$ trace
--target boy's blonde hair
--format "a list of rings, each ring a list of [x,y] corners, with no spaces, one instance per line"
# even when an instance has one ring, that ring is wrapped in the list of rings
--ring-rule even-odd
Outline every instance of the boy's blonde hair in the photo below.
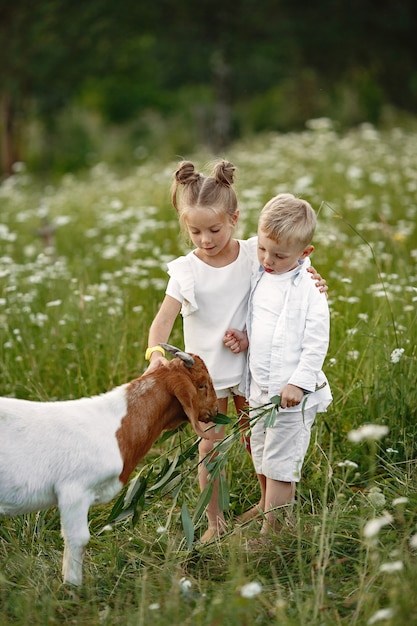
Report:
[[[282,193],[272,198],[264,207],[261,212],[258,225],[261,230],[270,238],[277,242],[283,241],[303,247],[308,245],[311,241],[313,237],[316,225],[316,215],[314,210],[308,202],[293,195],[288,193]]]
[[[181,162],[174,174],[174,179],[171,190],[171,200],[177,212],[181,229],[187,233],[186,218],[189,210],[197,208],[210,210],[217,214],[225,214],[232,219],[238,208],[237,196],[233,188],[235,168],[233,164],[225,160],[221,160],[215,165],[211,176],[206,176],[197,172],[193,163],[189,161]]]

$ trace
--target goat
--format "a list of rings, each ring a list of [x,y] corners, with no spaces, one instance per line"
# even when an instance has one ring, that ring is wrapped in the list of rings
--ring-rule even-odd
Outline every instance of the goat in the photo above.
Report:
[[[140,460],[144,457],[163,430],[169,430],[188,420],[199,437],[207,437],[198,422],[211,422],[217,411],[217,400],[210,376],[202,359],[195,355],[190,355],[165,344],[160,344],[178,358],[136,379],[95,397],[62,401],[40,402],[0,397],[0,515],[11,516],[42,510],[57,505],[59,509],[64,547],[62,570],[63,582],[81,586],[83,556],[89,540],[88,513],[91,505],[109,502],[122,488]]]

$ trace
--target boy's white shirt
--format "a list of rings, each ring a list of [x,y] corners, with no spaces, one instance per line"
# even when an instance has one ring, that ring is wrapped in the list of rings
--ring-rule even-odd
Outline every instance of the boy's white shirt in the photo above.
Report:
[[[186,351],[198,354],[205,362],[213,381],[214,387],[219,390],[240,385],[244,374],[246,363],[246,352],[235,354],[223,345],[223,339],[226,329],[233,328],[245,330],[252,274],[257,271],[257,237],[239,241],[240,248],[238,258],[232,263],[219,269],[208,265],[196,257],[193,251],[168,263],[168,271],[170,278],[165,293],[182,303],[181,312],[183,317],[184,343]]]
[[[307,269],[310,264],[309,257],[295,271],[289,272],[288,284],[277,281],[277,288],[284,287],[285,294],[283,299],[281,311],[278,311],[275,328],[272,334],[272,343],[255,348],[255,353],[263,350],[265,354],[264,362],[269,362],[269,376],[265,391],[269,398],[278,395],[286,384],[292,384],[310,392],[306,397],[304,408],[316,406],[318,411],[324,411],[333,399],[327,379],[322,370],[322,366],[328,350],[330,323],[329,310],[326,295],[320,292]],[[265,273],[260,267],[254,278],[249,299],[247,323],[249,342],[247,374],[244,387],[240,389],[248,398],[251,382],[251,352],[253,348],[252,326],[253,298],[258,285]],[[287,410],[300,410],[298,406]]]

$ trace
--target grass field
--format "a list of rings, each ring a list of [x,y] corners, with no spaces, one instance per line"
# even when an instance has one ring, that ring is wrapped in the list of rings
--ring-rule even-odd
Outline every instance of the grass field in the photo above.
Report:
[[[416,474],[417,442],[417,326],[417,131],[397,128],[381,132],[367,125],[341,135],[328,120],[314,120],[302,134],[260,136],[232,146],[224,156],[238,167],[237,187],[241,213],[238,236],[246,237],[256,233],[257,216],[264,203],[277,192],[288,191],[307,198],[319,214],[313,263],[328,281],[332,323],[330,351],[324,367],[335,398],[327,413],[317,417],[293,515],[269,549],[247,549],[249,539],[258,535],[258,521],[237,528],[234,517],[258,501],[258,488],[249,457],[237,442],[227,451],[226,470],[230,493],[229,532],[221,541],[202,546],[197,539],[205,528],[204,519],[195,519],[196,542],[187,544],[181,522],[182,508],[194,513],[199,497],[195,457],[181,467],[182,482],[173,491],[150,493],[137,525],[129,518],[109,527],[107,521],[114,502],[90,510],[91,539],[85,559],[83,588],[78,590],[62,585],[60,577],[62,546],[56,509],[0,521],[0,625],[86,624],[121,625],[262,625],[417,624],[417,497]],[[116,172],[100,162],[82,176],[67,175],[57,182],[44,184],[21,168],[0,186],[0,395],[41,400],[66,399],[101,393],[142,373],[149,325],[165,292],[167,261],[186,251],[168,195],[175,159],[170,163],[149,162],[128,172]],[[155,446],[136,471],[157,473],[195,440],[189,427]],[[173,344],[182,346],[180,319],[170,339]],[[200,154],[188,155],[202,169],[211,156]],[[38,231],[46,225],[53,234],[47,242]]]

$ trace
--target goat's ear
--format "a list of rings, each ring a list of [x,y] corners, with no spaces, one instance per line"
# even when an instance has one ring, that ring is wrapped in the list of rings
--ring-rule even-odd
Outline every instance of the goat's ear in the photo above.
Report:
[[[207,434],[202,430],[198,418],[199,415],[197,393],[195,388],[191,381],[182,379],[181,381],[175,385],[173,392],[183,409],[188,418],[193,429],[198,436],[205,439],[209,438]]]

